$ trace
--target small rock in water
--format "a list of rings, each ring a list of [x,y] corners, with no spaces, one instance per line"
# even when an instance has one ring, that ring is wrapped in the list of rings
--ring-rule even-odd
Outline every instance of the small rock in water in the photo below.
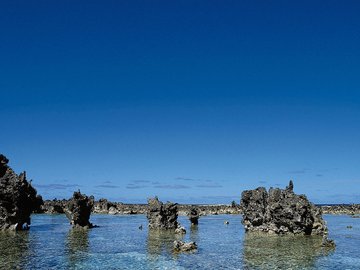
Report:
[[[337,246],[336,245],[334,241],[335,240],[328,239],[328,238],[325,234],[323,237],[321,246],[326,248],[333,249]]]
[[[345,228],[351,229],[354,228],[350,225]]]
[[[197,249],[197,244],[194,242],[190,242],[186,243],[181,241],[175,240],[173,244],[174,248],[175,251],[180,252],[186,252],[193,251]]]
[[[186,234],[186,229],[182,226],[179,225],[176,229],[175,232],[177,234]]]
[[[198,209],[192,208],[189,215],[189,219],[191,223],[191,225],[198,225],[199,214],[197,210]]]
[[[143,229],[143,225],[140,225],[139,228],[141,231]]]
[[[227,225],[229,224],[229,221],[224,221],[224,224]]]

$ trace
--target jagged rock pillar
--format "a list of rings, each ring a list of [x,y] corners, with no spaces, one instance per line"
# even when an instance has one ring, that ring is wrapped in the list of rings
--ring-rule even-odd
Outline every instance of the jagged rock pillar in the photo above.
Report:
[[[177,204],[169,202],[164,204],[156,197],[148,199],[148,206],[147,217],[149,224],[149,229],[175,229],[178,227],[177,216],[178,218],[177,208]]]
[[[82,194],[81,194],[79,190],[78,192],[74,192],[73,197],[68,201],[64,211],[67,217],[70,221],[70,224],[74,226],[85,227],[91,228],[94,226],[89,221],[91,213],[94,203],[94,199],[92,196],[88,197],[86,195]]]
[[[30,217],[31,213],[37,210],[42,202],[41,196],[37,196],[37,192],[27,180],[25,171],[19,175],[18,175],[7,165],[9,161],[5,156],[0,154],[0,230],[24,230],[29,228],[30,222]]]

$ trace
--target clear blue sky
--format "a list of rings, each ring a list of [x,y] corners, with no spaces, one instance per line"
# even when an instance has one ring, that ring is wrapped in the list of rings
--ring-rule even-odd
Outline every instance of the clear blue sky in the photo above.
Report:
[[[238,202],[242,190],[263,186],[284,187],[290,179],[294,179],[296,193],[305,193],[315,203],[360,203],[360,1],[83,1],[15,1],[0,2],[0,109],[1,117],[0,152],[6,154],[17,173],[25,169],[44,198],[66,198],[79,188],[82,192],[125,202],[145,202],[147,197],[157,195],[164,200],[195,203],[228,203],[234,199]]]

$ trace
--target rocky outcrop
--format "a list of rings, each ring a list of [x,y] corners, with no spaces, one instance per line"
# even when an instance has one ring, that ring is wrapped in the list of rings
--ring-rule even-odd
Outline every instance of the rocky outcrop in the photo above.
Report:
[[[177,216],[178,218],[177,208],[177,204],[169,202],[164,204],[156,197],[148,199],[148,206],[147,217],[149,224],[149,229],[175,229],[178,227]]]
[[[320,206],[324,214],[337,214],[342,215],[344,214],[353,216],[354,215],[360,214],[360,204],[340,204],[338,205],[324,205]]]
[[[65,209],[68,202],[68,200],[62,199],[64,200],[59,200],[55,199],[53,200],[46,200],[42,206],[41,207],[41,213],[52,214],[63,214]]]
[[[190,242],[186,243],[182,241],[178,240],[175,240],[173,244],[175,252],[188,252],[193,251],[197,249],[197,244],[194,242]]]
[[[175,234],[181,234],[179,235],[183,234],[186,234],[186,230],[185,227],[184,227],[179,224],[178,225],[178,226],[175,230]]]
[[[39,209],[42,202],[41,196],[37,196],[37,191],[32,187],[31,183],[27,181],[25,172],[18,175],[7,165],[9,161],[4,155],[0,155],[0,230],[4,230],[8,229],[13,230],[21,230],[28,229],[30,224],[30,217],[31,213]]]
[[[196,226],[194,225],[198,225],[199,214],[196,208],[192,208],[190,211],[189,215],[188,216],[191,223],[191,225]]]
[[[254,231],[278,234],[284,234],[288,233],[310,235],[323,235],[327,234],[327,227],[322,217],[321,209],[316,207],[308,201],[305,195],[298,195],[293,192],[293,184],[291,180],[289,185],[285,190],[277,188],[270,188],[268,193],[264,187],[260,187],[254,190],[242,191],[241,205],[243,209],[243,218],[242,222],[245,226],[245,231]]]
[[[109,211],[111,207],[115,207],[116,209],[116,205],[114,203],[110,202],[106,199],[103,198],[96,202],[95,202],[93,211],[97,213],[109,213]]]
[[[93,196],[87,197],[88,196],[81,194],[79,190],[78,192],[74,192],[73,197],[68,201],[64,211],[67,217],[70,221],[70,225],[76,226],[92,228],[93,226],[89,221],[91,213],[94,204],[94,200]]]

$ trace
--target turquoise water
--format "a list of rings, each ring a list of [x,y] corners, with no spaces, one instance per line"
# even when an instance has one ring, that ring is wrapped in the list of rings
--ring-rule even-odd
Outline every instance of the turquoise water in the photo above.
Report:
[[[178,217],[181,224],[187,228],[187,234],[183,237],[185,241],[197,241],[198,249],[195,253],[185,254],[173,253],[172,244],[174,240],[183,238],[169,233],[157,233],[148,231],[146,217],[142,215],[122,216],[100,215],[93,215],[91,221],[101,227],[88,230],[71,229],[65,215],[32,215],[32,226],[30,232],[10,233],[0,233],[0,269],[360,269],[360,219],[355,219],[348,216],[338,216],[326,215],[330,233],[330,237],[336,241],[337,247],[335,251],[328,252],[320,247],[321,239],[314,237],[265,237],[249,235],[245,235],[241,223],[241,216],[233,215],[206,216],[200,218],[199,227],[191,229],[188,220],[184,217]],[[229,225],[224,225],[225,220],[229,220]],[[144,230],[139,230],[139,225],[143,225]],[[351,230],[346,226],[352,226]]]

